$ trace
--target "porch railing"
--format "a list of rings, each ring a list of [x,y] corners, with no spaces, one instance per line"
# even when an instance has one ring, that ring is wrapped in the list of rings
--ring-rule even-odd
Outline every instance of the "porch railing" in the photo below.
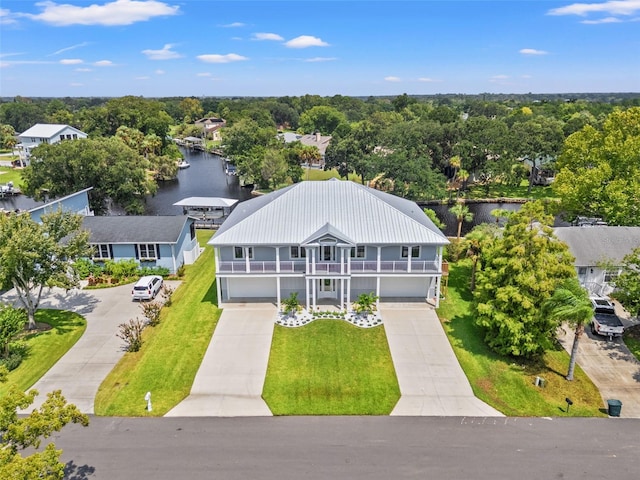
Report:
[[[219,273],[277,273],[277,265],[275,261],[259,261],[251,260],[248,271],[246,261],[220,261],[217,268]],[[409,268],[406,260],[390,261],[380,261],[380,270],[378,270],[378,261],[369,261],[351,260],[351,273],[399,273],[408,272]],[[315,265],[315,274],[334,274],[347,273],[347,264],[341,269],[340,262],[322,262]],[[412,260],[411,265],[411,273],[438,273],[438,267],[435,261]],[[306,268],[306,262],[280,261],[280,273],[304,273]],[[306,273],[311,274],[313,270],[310,264],[309,269]]]

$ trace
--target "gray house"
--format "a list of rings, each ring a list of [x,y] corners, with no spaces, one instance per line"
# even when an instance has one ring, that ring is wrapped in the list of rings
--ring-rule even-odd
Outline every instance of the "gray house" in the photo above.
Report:
[[[620,266],[624,257],[640,246],[640,227],[608,226],[597,225],[591,226],[558,227],[553,230],[557,237],[568,245],[571,252],[575,258],[575,265],[580,283],[592,293],[599,295],[609,295],[615,287],[611,284],[619,274],[621,270]]]
[[[167,267],[171,273],[175,273],[181,265],[193,263],[199,256],[200,250],[195,233],[194,219],[187,216],[88,216],[83,219],[83,228],[90,232],[89,242],[94,249],[92,261],[99,262],[110,260],[135,259],[141,266],[156,267]]]
[[[317,302],[328,299],[345,309],[359,294],[372,292],[382,299],[397,298],[429,299],[438,305],[439,299],[443,247],[449,242],[416,203],[351,182],[333,179],[328,181],[307,181],[240,203],[209,242],[215,249],[218,302],[238,300],[265,299],[278,302],[295,292],[307,308],[316,308]]]

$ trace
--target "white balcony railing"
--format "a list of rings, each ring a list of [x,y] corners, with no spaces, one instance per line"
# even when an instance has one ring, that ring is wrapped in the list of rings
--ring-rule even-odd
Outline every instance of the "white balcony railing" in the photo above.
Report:
[[[409,266],[407,260],[389,261],[381,261],[379,271],[377,261],[369,261],[351,260],[351,273],[404,273],[409,272]],[[274,273],[278,272],[276,261],[259,261],[251,260],[248,271],[246,261],[219,261],[218,272],[223,273]],[[315,274],[348,274],[348,267],[347,263],[341,268],[340,262],[324,262],[315,264]],[[309,271],[306,271],[306,262],[280,261],[279,273],[303,273],[312,274],[313,270],[309,263]],[[436,261],[411,260],[410,273],[438,273],[438,266]]]

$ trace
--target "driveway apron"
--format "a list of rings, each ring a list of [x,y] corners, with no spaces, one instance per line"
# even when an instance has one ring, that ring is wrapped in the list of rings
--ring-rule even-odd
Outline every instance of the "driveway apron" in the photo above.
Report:
[[[620,338],[612,340],[590,333],[588,325],[580,340],[577,358],[577,362],[598,388],[603,399],[603,406],[607,408],[607,400],[614,399],[622,402],[621,417],[634,418],[640,418],[640,364]],[[570,355],[574,337],[574,333],[572,329],[566,326],[560,330],[558,337],[561,343]],[[623,319],[626,327],[631,323]]]
[[[32,387],[39,391],[34,403],[23,413],[28,413],[34,408],[39,408],[49,392],[59,389],[69,403],[75,404],[82,413],[94,414],[94,399],[102,382],[124,354],[123,341],[116,336],[119,325],[133,318],[142,316],[139,303],[131,300],[131,284],[111,288],[92,290],[72,290],[68,292],[55,288],[46,290],[41,301],[40,308],[62,309],[72,311],[84,316],[88,324],[83,335],[69,351]],[[2,295],[2,301],[18,305],[16,291],[12,290]],[[174,288],[181,282],[165,282]]]
[[[267,369],[276,314],[276,307],[271,304],[225,304],[211,341],[196,376],[189,396],[165,415],[176,417],[201,416],[233,417],[238,416],[272,416],[271,412],[261,396]]]
[[[476,417],[503,416],[503,414],[476,398],[444,332],[439,320],[433,308],[425,304],[394,304],[382,303],[380,308],[393,362],[402,396],[390,415],[401,416],[472,416]]]

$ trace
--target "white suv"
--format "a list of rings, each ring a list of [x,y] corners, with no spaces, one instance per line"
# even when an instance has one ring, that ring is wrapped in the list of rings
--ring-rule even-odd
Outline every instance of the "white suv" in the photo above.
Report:
[[[156,297],[156,296],[163,286],[163,280],[161,276],[155,275],[144,276],[139,279],[132,289],[132,296],[133,300],[150,300]]]

